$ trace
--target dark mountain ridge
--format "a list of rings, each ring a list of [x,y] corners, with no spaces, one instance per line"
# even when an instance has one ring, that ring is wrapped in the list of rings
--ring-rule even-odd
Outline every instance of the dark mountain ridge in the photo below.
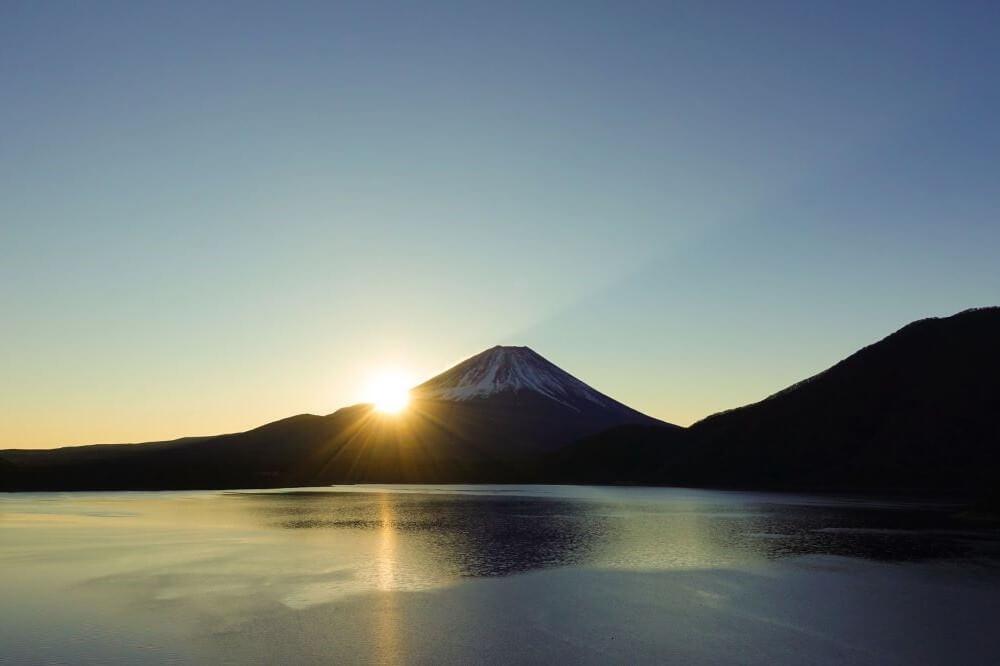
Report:
[[[614,426],[631,423],[654,424],[661,423],[599,393],[525,347],[494,347],[465,361],[413,389],[410,405],[401,417],[378,413],[371,405],[354,405],[325,416],[297,415],[242,433],[140,444],[70,447],[46,451],[14,450],[0,452],[9,468],[0,470],[2,488],[19,490],[279,487],[364,482],[488,482],[523,481],[537,477],[540,457],[576,440]]]
[[[920,320],[855,353],[825,371],[778,392],[760,402],[712,415],[681,432],[624,426],[590,439],[564,452],[562,478],[588,475],[594,482],[634,482],[722,487],[975,494],[1000,482],[1000,307],[971,309],[949,317]],[[621,467],[601,466],[597,450],[616,450],[615,458],[625,461]]]
[[[29,490],[277,487],[362,482],[541,482],[655,484],[745,488],[975,494],[1000,483],[1000,308],[990,307],[914,322],[824,371],[753,404],[713,415],[685,429],[652,419],[592,389],[525,347],[497,347],[484,351],[413,389],[411,405],[402,419],[378,413],[369,405],[354,405],[325,416],[299,415],[241,433],[143,444],[0,451],[0,490]]]
[[[693,461],[689,472],[694,480],[712,478],[734,482],[749,478],[771,485],[819,486],[826,483],[863,488],[887,486],[920,489],[981,487],[995,480],[1000,460],[1000,308],[979,308],[944,318],[932,318],[911,323],[888,337],[853,354],[826,371],[755,404],[708,417],[690,428],[699,443],[698,461]],[[724,457],[726,478],[708,464],[712,457]]]

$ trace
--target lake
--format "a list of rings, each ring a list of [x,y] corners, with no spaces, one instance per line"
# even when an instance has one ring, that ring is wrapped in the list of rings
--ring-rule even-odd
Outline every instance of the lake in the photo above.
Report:
[[[86,663],[388,663],[979,664],[1000,663],[1000,533],[954,522],[955,506],[914,501],[678,489],[553,486],[346,486],[274,491],[42,493],[0,494],[0,663]]]

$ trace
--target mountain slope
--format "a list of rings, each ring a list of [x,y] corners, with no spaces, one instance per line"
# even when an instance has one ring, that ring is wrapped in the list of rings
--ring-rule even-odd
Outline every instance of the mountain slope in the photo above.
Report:
[[[532,393],[560,404],[577,412],[598,409],[618,415],[625,419],[649,420],[647,417],[600,393],[548,361],[528,347],[496,346],[466,360],[415,388],[413,393],[421,398],[459,401],[482,400],[506,393]]]
[[[45,451],[0,451],[0,489],[136,489],[274,487],[359,482],[432,482],[523,481],[535,478],[542,455],[577,439],[623,423],[660,423],[595,391],[526,348],[495,347],[464,362],[414,389],[410,406],[399,416],[381,414],[368,405],[350,406],[327,416],[302,415],[278,421],[244,433],[140,444],[75,447]]]
[[[0,451],[0,488],[19,489],[271,487],[352,482],[513,482],[636,483],[795,489],[977,493],[1000,482],[1000,308],[986,308],[915,322],[820,373],[755,404],[716,414],[686,429],[653,420],[597,392],[525,348],[498,347],[479,354],[415,388],[412,402],[403,419],[379,414],[368,405],[351,406],[327,416],[300,415],[237,434],[136,445],[76,447],[52,451]]]
[[[529,348],[496,346],[468,359],[413,389],[414,408],[419,411],[435,404],[453,419],[455,415],[482,419],[485,426],[478,438],[480,445],[491,448],[497,458],[517,458],[554,450],[576,439],[624,424],[663,424],[656,420],[632,409],[595,390],[551,363]]]
[[[881,341],[863,349],[825,371],[753,405],[710,416],[690,428],[700,450],[690,464],[691,480],[771,485],[822,486],[871,488],[958,489],[986,484],[996,478],[1000,459],[1000,307],[964,311],[951,317],[926,319],[908,325]]]
[[[652,483],[723,487],[975,493],[1000,482],[1000,307],[964,311],[953,316],[916,321],[819,374],[791,386],[758,403],[712,415],[681,432],[625,426],[576,444],[562,453],[562,478],[585,478],[597,482]],[[618,469],[603,463],[611,458],[624,461]]]

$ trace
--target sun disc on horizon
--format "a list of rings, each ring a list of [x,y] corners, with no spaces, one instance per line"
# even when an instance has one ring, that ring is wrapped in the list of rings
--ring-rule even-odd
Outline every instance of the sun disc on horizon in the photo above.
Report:
[[[377,411],[389,414],[395,414],[401,412],[408,406],[410,399],[409,391],[412,384],[411,378],[403,372],[392,370],[380,372],[372,376],[367,385],[365,396],[366,401],[372,403]]]

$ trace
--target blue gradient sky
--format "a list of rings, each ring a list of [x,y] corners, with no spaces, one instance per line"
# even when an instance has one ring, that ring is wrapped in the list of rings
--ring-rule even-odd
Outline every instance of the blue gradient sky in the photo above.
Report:
[[[588,383],[650,414],[681,424],[762,397],[823,368],[913,319],[1000,301],[1000,5],[994,2],[920,3],[375,3],[5,3],[0,14],[0,447],[151,439],[239,430],[298,412],[326,413],[357,400],[366,376],[382,367],[402,367],[419,380],[494,343],[526,344]]]

